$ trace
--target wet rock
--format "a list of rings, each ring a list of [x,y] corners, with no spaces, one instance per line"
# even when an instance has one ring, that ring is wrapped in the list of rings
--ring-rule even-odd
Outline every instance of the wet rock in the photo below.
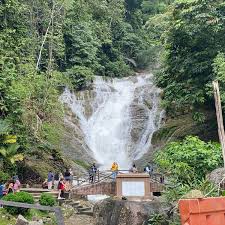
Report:
[[[96,204],[94,208],[94,213],[95,225],[143,225],[148,224],[147,221],[150,216],[156,213],[162,214],[166,215],[167,210],[169,209],[169,205],[160,201],[154,200],[155,201],[144,202],[140,202],[124,201],[113,199],[106,199]]]

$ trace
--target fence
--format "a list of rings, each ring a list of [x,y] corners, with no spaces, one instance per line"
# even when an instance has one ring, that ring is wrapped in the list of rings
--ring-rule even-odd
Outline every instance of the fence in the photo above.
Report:
[[[24,208],[35,209],[47,211],[51,211],[55,213],[55,214],[57,225],[65,225],[63,215],[61,209],[58,207],[53,207],[37,205],[24,203],[14,202],[10,201],[6,201],[0,200],[0,205],[7,206],[19,207]]]

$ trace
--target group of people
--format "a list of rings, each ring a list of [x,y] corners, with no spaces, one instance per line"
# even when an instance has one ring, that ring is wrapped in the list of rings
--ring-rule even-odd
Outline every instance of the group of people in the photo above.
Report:
[[[89,183],[95,183],[96,179],[96,177],[97,171],[98,171],[96,166],[94,162],[91,167],[90,166],[88,173],[89,171]]]
[[[0,197],[2,197],[8,194],[13,193],[19,192],[21,187],[21,184],[17,175],[14,176],[9,180],[5,183],[4,182],[0,183]]]
[[[119,167],[117,162],[113,162],[112,167],[111,165],[112,176],[113,180],[115,180],[117,175],[119,171]],[[146,165],[145,169],[144,167],[144,172],[149,174],[150,176],[153,172],[153,167],[149,164],[150,165]],[[137,173],[139,172],[135,164],[133,164],[131,168],[129,170],[130,173]]]
[[[69,191],[71,189],[72,185],[73,177],[73,173],[72,169],[66,169],[64,175],[61,173],[57,173],[59,172],[54,173],[51,171],[48,172],[48,174],[47,179],[43,182],[42,187],[42,188],[51,190],[54,189],[59,191],[58,198],[59,199],[65,198],[64,197],[65,191]]]
[[[47,189],[52,190],[52,189],[59,190],[59,193],[58,198],[64,198],[64,195],[65,191],[69,191],[71,189],[73,180],[73,173],[72,169],[66,169],[65,173],[63,174],[58,172],[54,173],[50,170],[48,173],[47,179],[43,182],[42,187],[43,188]],[[17,175],[15,175],[9,180],[4,184],[0,182],[0,197],[1,197],[10,193],[15,193],[20,191],[21,185],[21,184]],[[95,164],[96,163],[93,163],[88,172],[89,172],[89,182],[91,183],[95,183],[98,170]],[[112,179],[115,180],[119,171],[119,167],[117,162],[113,162],[111,168],[112,175]],[[144,172],[149,174],[150,176],[153,172],[153,167],[150,165],[146,165],[145,169],[144,167]],[[133,164],[129,171],[129,172],[133,173],[137,173],[139,172],[135,164]]]

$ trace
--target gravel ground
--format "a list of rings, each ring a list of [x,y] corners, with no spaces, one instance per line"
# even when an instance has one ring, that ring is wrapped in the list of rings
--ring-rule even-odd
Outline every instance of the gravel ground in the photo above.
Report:
[[[93,221],[93,217],[85,215],[81,215],[75,214],[70,217],[70,218],[65,221],[65,225],[94,225]]]

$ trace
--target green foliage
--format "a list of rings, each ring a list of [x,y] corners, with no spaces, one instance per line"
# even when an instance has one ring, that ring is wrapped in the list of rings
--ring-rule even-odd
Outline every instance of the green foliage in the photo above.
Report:
[[[129,67],[124,61],[120,60],[121,61],[111,62],[110,62],[105,66],[108,76],[115,77],[120,77],[127,76],[131,74],[131,71]]]
[[[84,161],[80,160],[74,160],[75,163],[80,166],[86,169],[87,171],[90,167],[90,165]]]
[[[223,109],[224,109],[225,105],[225,54],[220,52],[214,60],[213,65],[213,70],[215,78],[215,79],[219,81],[220,91],[221,100]],[[212,92],[209,93],[212,95]]]
[[[218,196],[219,193],[217,192],[218,188],[212,183],[207,180],[203,179],[204,180],[199,180],[195,179],[191,182],[187,184],[184,184],[176,180],[170,178],[170,185],[167,185],[163,195],[165,195],[164,196],[168,202],[175,202],[179,200],[180,199],[190,198],[190,196],[188,197],[186,196],[189,192],[193,190],[197,190],[201,192],[202,194],[203,195],[207,197],[214,197]],[[193,196],[198,198],[204,196]]]
[[[155,1],[147,7],[147,1],[137,0],[114,0],[110,1],[100,0],[64,0],[42,0],[28,1],[11,0],[0,2],[0,56],[0,118],[0,157],[5,159],[3,164],[7,165],[4,169],[11,167],[15,170],[23,156],[28,158],[34,154],[43,155],[43,150],[51,154],[54,149],[58,157],[63,130],[63,106],[58,100],[62,90],[66,86],[79,90],[87,87],[92,81],[94,75],[117,77],[132,75],[136,66],[143,69],[156,62],[157,54],[159,48],[155,48],[156,35],[149,35],[149,26],[144,26],[149,16],[154,16],[157,12],[162,12],[171,1],[163,0]],[[4,143],[10,140],[17,140],[13,143]],[[42,146],[49,146],[49,148],[38,148]],[[161,33],[161,29],[158,33],[156,28],[155,34]],[[10,134],[16,137],[10,139]],[[165,22],[162,29],[164,30]]]
[[[74,66],[84,66],[90,68],[95,74],[114,77],[119,76],[119,77],[126,76],[131,74],[131,68],[127,60],[128,59],[137,60],[137,56],[140,60],[141,51],[142,55],[149,49],[148,40],[146,33],[142,26],[142,12],[140,8],[141,1],[125,1],[121,0],[117,1],[108,1],[108,2],[100,0],[94,1],[87,1],[82,0],[78,1],[74,1],[73,5],[66,15],[66,21],[64,27],[65,32],[64,34],[66,49],[67,66],[69,69]],[[145,69],[149,62],[148,63],[146,58],[146,62],[140,66]]]
[[[17,136],[13,135],[10,134],[11,129],[10,124],[7,120],[1,120],[0,118],[0,159],[2,162],[1,169],[3,169],[8,172],[14,172],[13,169],[15,163],[19,161],[22,161],[24,157],[23,156],[19,151],[20,146],[16,143],[17,141]],[[4,173],[2,172],[3,173],[3,177],[4,177]]]
[[[70,77],[72,83],[74,88],[79,90],[85,87],[86,87],[86,85],[92,81],[94,75],[92,70],[90,68],[83,66],[73,66],[72,68],[67,70],[66,73],[66,75]]]
[[[11,193],[3,197],[3,200],[8,201],[19,202],[23,203],[34,204],[34,200],[32,195],[30,193],[24,192],[18,192],[14,194],[12,193]],[[14,207],[10,207],[8,206],[4,208],[11,214],[16,214],[14,215],[22,214],[22,215],[26,214],[29,210],[25,208]]]
[[[0,183],[6,183],[6,181],[8,181],[10,177],[10,175],[9,174],[2,171],[0,171]]]
[[[160,214],[155,214],[151,215],[148,221],[148,225],[165,225],[169,224],[167,222],[167,220],[164,215]]]
[[[157,84],[164,89],[164,105],[173,113],[177,111],[193,111],[200,106],[208,103],[209,96],[207,96],[208,84],[214,79],[213,72],[213,62],[219,51],[225,51],[225,40],[220,38],[225,35],[224,10],[225,5],[223,0],[218,0],[214,1],[210,0],[198,0],[192,1],[186,0],[184,1],[176,1],[171,9],[169,20],[169,26],[166,31],[165,36],[165,42],[164,46],[166,51],[162,72],[157,74]]]
[[[54,198],[51,194],[46,193],[42,193],[40,198],[39,201],[40,205],[49,206],[53,206],[57,203],[56,202]]]
[[[210,142],[206,143],[202,141],[197,137],[187,136],[183,141],[179,142],[172,142],[167,145],[164,149],[157,154],[156,158],[156,162],[162,171],[167,173],[175,180],[183,184],[188,184],[194,182],[192,181],[204,178],[207,173],[218,167],[222,165],[222,153],[221,148],[219,144]]]

